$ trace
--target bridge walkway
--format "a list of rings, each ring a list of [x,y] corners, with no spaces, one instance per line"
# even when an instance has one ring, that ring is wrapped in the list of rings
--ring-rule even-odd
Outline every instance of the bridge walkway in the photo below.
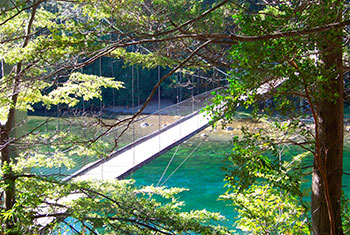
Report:
[[[182,104],[187,107],[187,115],[177,120],[166,126],[159,127],[156,131],[142,137],[120,149],[112,153],[108,159],[101,159],[85,166],[68,177],[65,178],[64,181],[70,180],[74,178],[77,180],[96,179],[112,179],[116,178],[120,179],[124,178],[130,174],[156,158],[209,126],[210,117],[206,117],[204,113],[200,113],[198,109],[202,108],[208,99],[210,92],[201,95],[196,100],[190,99]],[[160,111],[164,114],[164,110]],[[177,105],[176,109],[180,108]]]

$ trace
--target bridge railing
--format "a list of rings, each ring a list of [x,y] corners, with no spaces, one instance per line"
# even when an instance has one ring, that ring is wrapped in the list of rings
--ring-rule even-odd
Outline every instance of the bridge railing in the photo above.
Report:
[[[131,123],[127,129],[127,124],[116,128],[110,131],[107,138],[118,138],[118,146],[121,147],[131,143],[152,133],[160,130],[172,123],[179,120],[184,117],[192,113],[199,111],[208,104],[213,96],[212,92],[218,89],[218,88],[200,94],[189,98],[185,100],[175,104],[159,110],[153,113],[145,115],[142,115]]]
[[[107,144],[106,152],[111,150],[115,146],[117,137],[117,150],[140,139],[148,136],[155,132],[162,130],[172,123],[177,121],[192,113],[197,112],[205,106],[210,100],[213,95],[211,93],[217,89],[214,89],[189,98],[176,104],[167,107],[150,114],[145,115],[141,114],[138,118],[131,123],[120,126],[112,130],[106,135],[101,138],[102,142]],[[39,175],[55,175],[55,177],[59,179],[71,175],[93,162],[99,159],[97,155],[96,157],[74,157],[75,166],[70,169],[64,166],[53,168],[40,168],[32,169],[32,172]],[[102,129],[98,130],[94,129],[92,132],[97,136],[104,131]],[[82,131],[88,131],[87,129]],[[86,133],[90,135],[92,133]]]

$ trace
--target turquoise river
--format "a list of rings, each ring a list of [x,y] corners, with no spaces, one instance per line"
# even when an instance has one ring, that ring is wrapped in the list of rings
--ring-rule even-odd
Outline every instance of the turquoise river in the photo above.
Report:
[[[172,187],[182,187],[190,190],[179,194],[180,201],[185,201],[184,211],[197,210],[205,209],[214,212],[219,212],[228,219],[224,224],[229,227],[233,226],[236,215],[234,207],[229,205],[229,203],[218,199],[220,195],[226,192],[224,178],[225,172],[220,168],[228,164],[223,161],[232,147],[228,138],[210,138],[206,140],[198,135],[196,135],[179,146],[174,148],[132,174],[127,178],[136,180],[136,185],[157,185],[170,160],[176,152],[174,159],[167,170],[160,184],[166,180],[163,186]],[[344,166],[344,171],[350,172],[350,149],[346,147],[345,151]],[[350,179],[350,175],[344,175],[343,182],[345,192],[349,195],[350,191],[349,187]],[[174,173],[174,171],[183,161],[187,157],[189,158]]]

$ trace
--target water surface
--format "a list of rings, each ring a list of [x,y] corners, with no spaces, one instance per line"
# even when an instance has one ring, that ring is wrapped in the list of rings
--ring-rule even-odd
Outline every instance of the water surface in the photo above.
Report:
[[[231,227],[233,224],[237,215],[233,207],[226,202],[218,199],[221,194],[225,193],[226,190],[224,186],[225,182],[223,181],[225,172],[220,169],[227,164],[223,162],[225,155],[229,154],[232,147],[229,141],[230,138],[212,139],[209,141],[204,141],[203,137],[197,135],[186,142],[164,154],[149,164],[138,170],[129,177],[136,180],[136,185],[157,185],[170,160],[176,151],[174,159],[165,174],[160,185],[166,180],[168,180],[163,184],[168,187],[180,187],[187,188],[190,190],[179,194],[180,200],[185,202],[184,211],[207,209],[206,210],[214,212],[219,212],[227,218],[226,226]],[[345,145],[344,158],[344,171],[350,173],[350,148]],[[346,194],[350,196],[350,190],[349,186],[350,180],[350,175],[343,175],[343,187]],[[189,157],[178,170],[174,171],[188,155]],[[173,174],[169,179],[166,178]]]

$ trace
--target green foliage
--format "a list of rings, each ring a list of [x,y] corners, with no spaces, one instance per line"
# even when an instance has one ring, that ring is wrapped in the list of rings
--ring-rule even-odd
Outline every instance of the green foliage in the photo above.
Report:
[[[346,234],[350,232],[350,201],[348,197],[343,192],[342,197],[342,213],[341,211],[342,219],[342,224],[344,232],[344,234]]]
[[[12,232],[18,234],[37,234],[44,224],[46,234],[65,232],[65,221],[71,220],[80,221],[87,230],[97,231],[101,234],[153,234],[157,232],[170,232],[188,234],[228,234],[228,231],[218,225],[205,225],[210,221],[219,221],[224,218],[217,213],[212,213],[205,211],[180,212],[183,203],[178,201],[175,196],[186,189],[174,188],[170,189],[153,187],[139,188],[135,187],[132,181],[121,181],[117,180],[105,181],[85,181],[65,183],[59,182],[49,178],[43,178],[30,175],[26,176],[18,176],[17,185],[17,198],[15,206],[11,210],[5,211],[1,208],[1,225],[10,220],[13,224]],[[154,199],[155,194],[168,200],[162,204]],[[2,226],[0,232],[6,232]],[[1,181],[1,188],[6,187]]]
[[[273,187],[267,184],[263,185],[257,185],[255,184],[241,192],[236,191],[221,196],[222,199],[232,201],[233,205],[237,208],[238,214],[236,225],[239,229],[255,234],[310,234],[309,227],[309,221],[304,207],[298,202],[298,198],[291,195],[287,192]]]
[[[0,89],[2,94],[0,98],[0,120],[6,120],[7,115],[10,108],[13,104],[10,98],[14,88],[18,96],[18,101],[15,108],[19,110],[33,110],[33,105],[37,103],[42,103],[49,108],[53,105],[62,104],[66,104],[71,107],[76,105],[80,99],[89,100],[96,98],[101,99],[101,88],[109,88],[118,89],[122,87],[122,83],[114,81],[114,78],[102,77],[73,72],[75,56],[79,54],[79,57],[83,58],[88,56],[96,50],[104,46],[103,42],[97,46],[98,36],[93,34],[84,35],[81,30],[92,29],[92,21],[87,21],[82,18],[77,17],[79,10],[75,11],[71,9],[64,12],[59,11],[67,5],[59,3],[55,5],[56,11],[52,10],[50,3],[43,3],[36,11],[29,31],[34,33],[29,37],[27,43],[22,42],[26,38],[25,34],[27,25],[22,23],[27,21],[31,16],[30,11],[22,11],[17,14],[17,10],[15,9],[4,11],[0,15],[0,22],[5,22],[0,28],[1,41],[0,48],[0,60],[13,68],[20,66],[26,68],[20,73],[21,78],[17,78],[14,69],[8,75],[1,78],[1,82]],[[21,82],[14,87],[13,78]],[[22,5],[26,5],[24,1]]]
[[[69,107],[73,107],[79,102],[79,98],[82,97],[86,101],[95,98],[101,98],[101,87],[118,89],[122,87],[122,84],[119,82],[113,81],[113,78],[100,77],[92,75],[88,75],[75,72],[71,74],[68,80],[54,90],[50,92],[47,96],[43,98],[43,103],[49,107],[51,105],[64,104],[68,104]]]
[[[24,136],[10,141],[4,137],[1,129],[1,146],[5,143],[16,149],[11,164],[2,164],[0,183],[1,192],[14,191],[13,205],[0,208],[0,233],[15,234],[38,234],[44,226],[46,233],[64,233],[66,228],[75,230],[65,223],[70,219],[79,222],[85,230],[98,231],[99,234],[147,234],[166,233],[189,234],[229,234],[228,230],[215,223],[225,219],[217,213],[211,213],[205,210],[186,212],[180,211],[183,203],[178,201],[175,195],[184,189],[170,189],[153,187],[137,188],[130,182],[114,180],[110,181],[71,182],[65,183],[58,180],[79,161],[89,162],[106,157],[115,145],[113,137],[108,139],[101,136],[109,128],[100,124],[100,120],[81,117],[76,124],[73,118],[48,119],[31,128]],[[177,62],[159,53],[144,54],[123,49],[111,42],[116,36],[116,31],[112,32],[107,19],[113,19],[120,23],[120,30],[132,29],[146,33],[154,33],[154,27],[163,23],[166,16],[158,13],[144,15],[143,1],[89,1],[84,0],[75,2],[55,1],[42,1],[37,7],[29,5],[37,1],[12,1],[18,6],[0,11],[0,60],[11,68],[0,80],[0,120],[10,123],[10,110],[33,110],[34,104],[43,104],[48,110],[53,106],[75,107],[82,101],[102,99],[104,89],[121,89],[123,84],[114,80],[130,80],[131,74],[116,74],[112,66],[112,74],[90,72],[88,66],[108,56],[123,60],[128,65],[139,63],[145,68],[153,68],[157,65],[177,66]],[[190,12],[179,10],[184,8],[181,2],[173,1],[175,12],[187,16],[197,14],[199,10],[194,7]],[[168,5],[164,0],[153,3],[163,9]],[[130,102],[130,95],[124,94],[122,101]],[[147,88],[154,86],[154,79],[147,82]],[[66,172],[57,172],[58,168],[69,168]],[[56,128],[52,128],[52,121],[58,123]],[[163,198],[164,203],[158,202],[155,198]],[[199,6],[192,0],[190,4]]]
[[[241,206],[247,199],[254,199],[259,205],[246,206],[250,212],[240,211],[247,224],[245,229],[260,231],[263,229],[271,230],[271,224],[277,224],[277,231],[285,231],[285,224],[290,223],[300,226],[294,233],[304,233],[304,223],[295,218],[304,215],[306,206],[302,202],[301,178],[308,173],[302,170],[307,155],[313,153],[314,131],[301,118],[311,113],[309,109],[306,115],[299,115],[315,103],[334,102],[343,91],[326,92],[337,82],[333,79],[337,74],[335,66],[324,65],[329,53],[329,45],[335,43],[342,30],[310,34],[304,37],[279,37],[295,30],[303,30],[334,22],[335,17],[346,8],[341,1],[325,0],[323,4],[313,4],[313,2],[281,1],[278,4],[258,5],[255,2],[228,1],[226,5],[201,18],[201,14],[214,5],[221,4],[214,1],[181,0],[156,0],[156,1],[123,0],[27,1],[13,0],[11,3],[0,3],[0,59],[12,68],[0,79],[0,120],[12,125],[20,125],[14,121],[11,115],[15,110],[32,110],[34,104],[42,103],[48,107],[61,104],[74,108],[82,100],[102,99],[102,89],[116,89],[122,86],[111,77],[117,77],[119,80],[130,79],[130,75],[121,79],[114,75],[84,73],[83,68],[106,56],[122,59],[129,65],[138,63],[145,68],[154,68],[159,65],[173,68],[186,59],[200,44],[207,42],[206,48],[187,61],[188,68],[207,68],[218,62],[228,49],[220,45],[232,44],[229,62],[232,66],[228,88],[217,93],[213,106],[208,108],[215,120],[223,118],[225,122],[231,121],[238,105],[253,109],[253,118],[260,117],[259,114],[282,114],[282,121],[277,118],[272,133],[243,130],[244,136],[233,140],[233,153],[227,158],[232,163],[232,169],[228,169],[227,179],[234,194],[228,197]],[[170,191],[152,187],[137,191],[128,184],[121,182],[82,182],[65,184],[23,173],[25,168],[33,165],[51,167],[65,165],[73,168],[73,164],[67,156],[104,156],[102,150],[108,147],[98,135],[104,131],[97,126],[95,134],[71,133],[68,130],[58,131],[51,135],[43,133],[41,127],[17,139],[9,139],[12,126],[5,129],[2,124],[0,144],[4,146],[3,157],[7,146],[17,148],[18,165],[3,163],[2,191],[8,192],[15,188],[16,194],[14,205],[6,209],[1,208],[3,228],[13,230],[12,233],[35,233],[38,227],[35,220],[39,217],[47,217],[47,210],[63,220],[71,216],[78,221],[90,224],[84,227],[104,227],[105,232],[147,234],[156,233],[155,229],[180,233],[190,232],[203,234],[227,233],[219,227],[205,226],[202,223],[220,216],[203,212],[182,213],[178,211],[180,205],[171,195],[179,190]],[[284,158],[284,148],[279,148],[280,144],[296,144],[305,149],[306,153],[297,154],[291,158]],[[173,200],[164,207],[154,200],[148,200],[140,195],[151,192]],[[256,210],[253,218],[256,219],[257,212],[264,214],[264,228],[257,227],[256,220],[247,219],[257,206],[262,211]],[[130,52],[130,47],[135,44],[146,45],[152,53],[144,53],[142,50]],[[60,201],[75,192],[80,196],[72,200]],[[307,104],[301,108],[296,101],[300,98],[307,100]],[[275,204],[283,208],[283,213],[275,214]],[[254,37],[270,35],[269,39],[253,40]],[[232,37],[224,37],[216,32],[229,32]],[[121,100],[131,103],[126,94]],[[58,229],[56,219],[50,226]],[[262,204],[265,203],[272,209],[271,213]],[[19,221],[27,226],[21,229]],[[263,199],[256,192],[263,193]],[[286,195],[278,196],[278,191]]]
[[[211,105],[206,110],[217,120],[222,118],[225,124],[233,120],[237,109],[251,109],[253,120],[266,120],[272,125],[264,125],[259,131],[242,128],[243,136],[234,138],[232,152],[226,159],[233,165],[226,168],[229,192],[224,197],[230,199],[238,208],[240,215],[238,223],[239,227],[254,234],[300,234],[311,233],[308,230],[311,214],[309,206],[303,200],[309,190],[303,191],[301,186],[305,181],[306,175],[310,174],[310,166],[316,151],[315,147],[320,135],[319,129],[326,121],[318,119],[322,105],[326,102],[335,102],[340,96],[339,92],[328,92],[336,85],[339,75],[335,65],[325,67],[325,58],[338,49],[335,39],[342,33],[336,30],[296,37],[289,37],[287,32],[320,26],[334,21],[336,13],[342,12],[344,4],[326,0],[322,6],[310,2],[288,1],[279,1],[278,3],[260,4],[253,2],[237,3],[237,14],[232,15],[236,29],[235,34],[243,37],[231,46],[230,56],[232,68],[227,89],[218,92]],[[285,37],[273,37],[254,41],[249,39],[260,36],[279,35],[285,33]],[[290,158],[287,149],[294,145],[299,147]],[[318,17],[326,12],[328,16],[322,18]],[[329,146],[322,146],[328,151]],[[282,209],[278,210],[280,204]]]
[[[293,133],[291,125],[280,125],[279,122],[276,128],[272,127],[258,130],[252,133],[243,128],[243,137],[234,137],[232,143],[233,146],[231,154],[227,156],[227,161],[233,164],[233,168],[224,168],[228,173],[225,179],[239,191],[247,190],[251,185],[258,184],[265,182],[272,186],[289,192],[295,196],[302,196],[300,185],[303,176],[309,174],[302,169],[307,163],[310,152],[302,152],[298,154],[296,150],[290,150],[288,145],[279,146],[282,141],[281,136],[287,140],[290,132]],[[280,136],[278,135],[283,129],[287,130]],[[294,154],[293,158],[289,155]]]
[[[227,182],[228,192],[220,197],[233,203],[238,212],[236,227],[244,231],[248,231],[254,234],[310,234],[310,220],[308,212],[309,206],[305,199],[310,191],[304,188],[307,181],[306,178],[310,171],[304,169],[309,161],[310,152],[301,152],[294,148],[290,150],[288,145],[280,146],[280,142],[289,138],[288,136],[295,133],[293,126],[290,122],[275,122],[275,124],[253,132],[243,128],[243,136],[233,138],[232,147],[232,153],[227,156],[227,161],[232,164],[231,168],[224,168],[227,172],[225,179]]]

